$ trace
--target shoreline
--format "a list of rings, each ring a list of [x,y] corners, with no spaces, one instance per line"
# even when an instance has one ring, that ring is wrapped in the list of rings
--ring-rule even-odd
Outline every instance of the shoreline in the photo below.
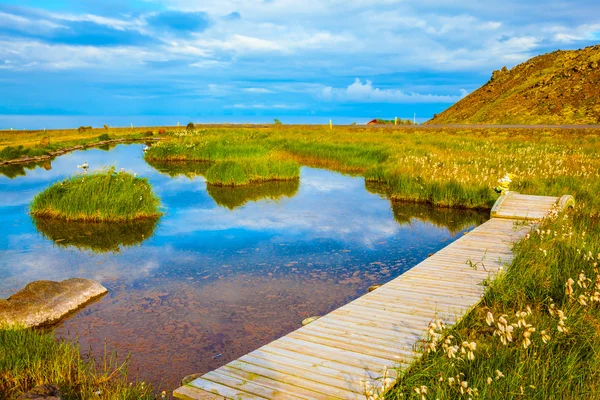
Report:
[[[133,139],[121,138],[123,139],[113,139],[87,144],[73,146],[57,150],[44,155],[31,157],[28,156],[15,159],[0,161],[0,165],[23,164],[47,160],[76,150],[80,150],[104,145],[114,143],[123,143],[141,141],[147,141],[151,140],[156,141],[165,140],[161,138]]]

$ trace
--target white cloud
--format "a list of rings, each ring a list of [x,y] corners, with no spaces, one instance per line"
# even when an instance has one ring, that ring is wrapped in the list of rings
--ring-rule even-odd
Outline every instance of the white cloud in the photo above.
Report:
[[[214,68],[223,68],[227,67],[231,63],[214,60],[207,59],[209,60],[202,60],[194,62],[188,65],[191,67],[207,69]]]
[[[246,104],[242,103],[238,103],[231,106],[227,106],[224,108],[243,109],[268,110],[273,109],[300,109],[304,107],[302,105],[294,104],[274,104],[254,103]]]
[[[251,88],[243,88],[242,90],[249,93],[253,93],[264,94],[273,93],[273,91],[265,88],[259,87],[258,88],[254,87],[249,87]]]
[[[364,82],[357,77],[352,84],[345,88],[334,88],[330,86],[326,86],[322,88],[320,93],[321,97],[330,100],[354,102],[363,102],[368,103],[372,102],[383,103],[451,103],[456,101],[465,96],[464,88],[461,92],[461,95],[441,95],[414,93],[412,92],[406,93],[398,89],[381,89],[373,86],[373,84],[369,79]]]

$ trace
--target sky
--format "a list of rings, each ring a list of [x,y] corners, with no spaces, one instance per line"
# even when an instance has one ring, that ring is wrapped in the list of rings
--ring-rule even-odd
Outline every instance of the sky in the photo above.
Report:
[[[284,122],[335,120],[363,122],[370,118],[430,118],[488,81],[493,70],[516,65],[536,55],[559,49],[575,49],[600,43],[600,3],[596,0],[497,1],[465,0],[253,0],[132,0],[0,0],[0,109],[0,129],[12,123],[59,121],[61,117],[78,116],[77,121],[125,121],[134,116],[140,121],[187,119],[198,122],[267,121],[277,117]]]

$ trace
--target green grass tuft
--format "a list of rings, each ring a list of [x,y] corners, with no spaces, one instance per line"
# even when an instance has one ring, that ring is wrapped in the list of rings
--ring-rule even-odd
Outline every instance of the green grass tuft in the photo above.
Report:
[[[138,177],[125,172],[116,172],[114,166],[108,169],[87,174],[80,174],[56,183],[34,197],[30,206],[31,215],[38,218],[54,218],[71,221],[122,222],[150,218],[157,218],[162,214],[159,210],[160,202],[154,193],[147,179]]]
[[[50,384],[58,386],[65,400],[92,399],[117,399],[124,400],[153,399],[157,397],[152,393],[152,388],[142,382],[130,382],[128,374],[128,360],[121,364],[117,363],[114,357],[106,355],[101,368],[96,366],[96,361],[90,357],[82,357],[79,346],[67,341],[56,341],[53,333],[13,327],[0,327],[0,400],[14,400],[37,385]]]
[[[600,323],[600,274],[598,268],[600,256],[600,230],[589,228],[599,226],[598,214],[589,214],[584,207],[579,207],[574,213],[547,220],[514,248],[517,255],[509,269],[492,283],[482,302],[453,329],[446,331],[435,352],[427,354],[402,375],[396,387],[385,398],[392,399],[418,398],[416,390],[426,386],[427,398],[448,399],[462,398],[495,399],[600,399]],[[449,357],[444,344],[445,340],[461,349],[464,342],[475,343],[474,359],[470,360],[459,350],[454,358]],[[501,317],[505,318],[513,331],[510,339],[504,344],[498,334]],[[573,280],[571,295],[567,289],[569,278]],[[495,321],[490,325],[486,320],[490,312]],[[561,330],[561,317],[559,310],[564,314],[563,326],[566,330]],[[527,338],[532,342],[526,341],[525,330],[531,330]],[[466,382],[462,395],[460,382]],[[451,386],[449,378],[455,380]]]

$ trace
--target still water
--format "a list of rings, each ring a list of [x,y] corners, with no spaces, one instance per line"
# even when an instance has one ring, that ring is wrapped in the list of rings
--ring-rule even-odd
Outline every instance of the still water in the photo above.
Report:
[[[202,174],[205,164],[150,165],[143,160],[143,145],[135,144],[69,153],[50,162],[27,166],[0,167],[0,297],[7,297],[31,281],[42,279],[59,280],[74,277],[95,278],[110,290],[108,295],[56,326],[57,337],[78,337],[83,348],[101,356],[104,346],[122,356],[132,352],[132,371],[161,390],[175,388],[184,375],[214,369],[299,327],[302,318],[324,314],[365,293],[370,285],[391,280],[486,219],[478,213],[390,203],[378,187],[365,186],[364,179],[303,166],[299,182],[272,183],[238,189],[207,187]],[[159,221],[128,225],[56,223],[33,221],[27,212],[32,197],[50,184],[76,172],[76,166],[87,161],[92,169],[115,165],[148,178],[163,203],[165,214]]]

